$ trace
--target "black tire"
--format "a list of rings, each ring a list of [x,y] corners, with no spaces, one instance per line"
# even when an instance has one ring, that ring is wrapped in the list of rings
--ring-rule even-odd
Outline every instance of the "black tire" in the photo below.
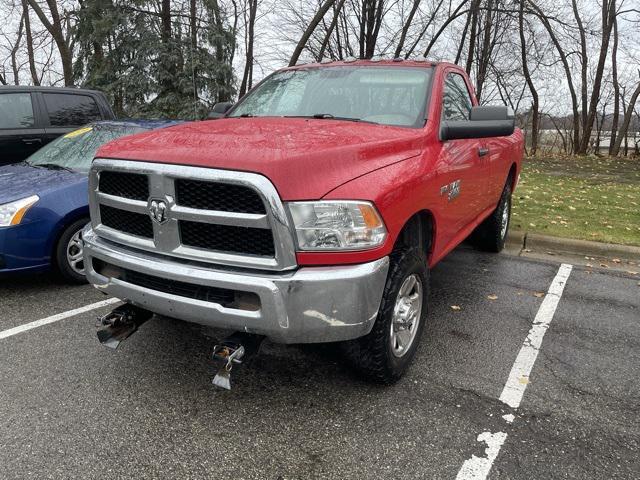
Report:
[[[510,224],[512,199],[511,182],[511,175],[505,185],[497,207],[491,215],[480,224],[472,234],[473,243],[480,249],[485,251],[497,253],[503,250],[508,233]]]
[[[407,247],[392,254],[390,268],[384,290],[380,308],[376,321],[370,333],[363,337],[343,343],[343,350],[347,359],[357,371],[370,381],[383,384],[391,384],[400,379],[411,363],[420,341],[427,315],[427,300],[429,292],[429,272],[424,254],[420,249],[413,247]],[[405,281],[414,275],[420,280],[422,289],[422,300],[415,334],[406,351],[400,357],[393,354],[391,330],[396,302],[401,287]]]
[[[82,284],[87,282],[86,278],[84,274],[80,274],[73,268],[68,259],[67,254],[67,249],[72,238],[85,227],[89,220],[90,219],[84,218],[77,221],[65,228],[56,245],[55,252],[55,263],[60,274],[66,282],[74,284]]]

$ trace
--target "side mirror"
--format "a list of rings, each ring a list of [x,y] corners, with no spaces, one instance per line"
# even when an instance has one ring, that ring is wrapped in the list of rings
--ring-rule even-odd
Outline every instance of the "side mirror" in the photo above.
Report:
[[[470,120],[456,121],[443,121],[441,125],[441,131],[440,135],[442,140],[481,138],[507,136],[513,134],[515,127],[515,117],[513,113],[509,108],[502,106],[476,106],[471,109],[470,116]]]
[[[217,119],[223,117],[226,113],[234,104],[231,102],[217,102],[214,106],[211,112],[208,114],[207,119]]]

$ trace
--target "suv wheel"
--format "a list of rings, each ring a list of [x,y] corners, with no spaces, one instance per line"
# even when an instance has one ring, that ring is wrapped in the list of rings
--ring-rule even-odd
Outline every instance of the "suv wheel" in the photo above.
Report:
[[[368,379],[378,383],[389,384],[398,380],[408,368],[416,352],[424,326],[427,312],[428,282],[428,271],[426,258],[420,249],[412,247],[391,254],[391,264],[378,315],[371,332],[366,336],[344,343],[345,354],[354,367]]]
[[[492,214],[480,224],[472,234],[473,243],[479,248],[486,251],[498,253],[503,250],[507,236],[508,230],[510,223],[512,199],[511,182],[511,177],[509,177],[504,188],[498,205]]]
[[[67,282],[79,284],[86,283],[83,253],[82,231],[88,222],[88,219],[82,219],[75,222],[66,228],[59,239],[56,249],[56,263],[59,271],[62,276]]]

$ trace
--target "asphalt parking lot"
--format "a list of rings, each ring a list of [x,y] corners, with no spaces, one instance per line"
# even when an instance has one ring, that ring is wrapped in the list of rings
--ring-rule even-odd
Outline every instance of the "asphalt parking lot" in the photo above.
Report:
[[[372,386],[359,380],[341,361],[332,346],[284,346],[266,343],[254,361],[236,372],[233,391],[221,391],[210,385],[215,369],[209,357],[219,332],[164,318],[150,320],[115,353],[99,345],[95,337],[94,318],[110,308],[103,307],[3,338],[1,332],[105,299],[89,286],[69,287],[48,276],[0,280],[0,478],[236,478],[275,479],[481,478],[508,479],[636,479],[640,477],[640,282],[638,275],[572,268],[561,295],[545,294],[557,280],[560,264],[509,256],[483,254],[465,247],[454,252],[432,271],[429,321],[415,363],[405,378],[393,387]],[[513,368],[530,345],[532,325],[545,335],[529,376],[517,377],[524,397],[516,409],[500,400]],[[550,297],[555,310],[540,306]]]

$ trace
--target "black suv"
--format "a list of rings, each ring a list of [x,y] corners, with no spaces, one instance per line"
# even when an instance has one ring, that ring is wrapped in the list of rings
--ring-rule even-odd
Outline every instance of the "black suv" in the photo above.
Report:
[[[79,127],[94,121],[114,119],[114,115],[103,92],[71,88],[16,86],[0,86],[0,165],[10,164],[23,160],[48,142]]]

